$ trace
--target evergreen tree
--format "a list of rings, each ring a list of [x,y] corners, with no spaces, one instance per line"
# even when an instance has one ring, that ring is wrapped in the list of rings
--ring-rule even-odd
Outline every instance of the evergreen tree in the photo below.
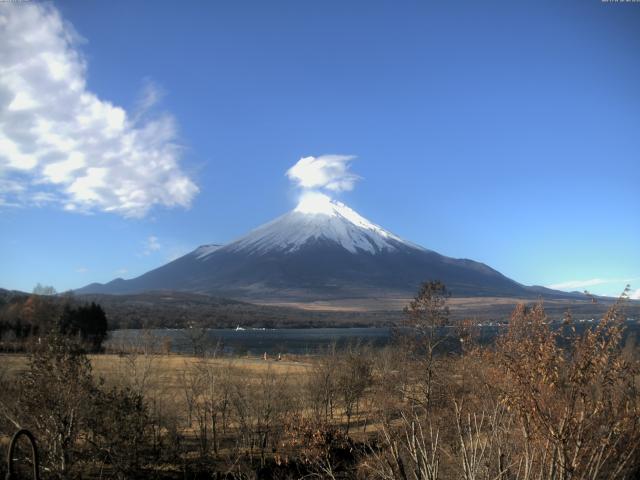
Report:
[[[90,346],[92,351],[100,351],[103,343],[107,335],[108,325],[106,315],[101,306],[93,302],[89,305],[84,305],[73,307],[68,304],[64,307],[63,311],[59,319],[58,326],[61,334],[69,336],[80,336],[83,341]]]

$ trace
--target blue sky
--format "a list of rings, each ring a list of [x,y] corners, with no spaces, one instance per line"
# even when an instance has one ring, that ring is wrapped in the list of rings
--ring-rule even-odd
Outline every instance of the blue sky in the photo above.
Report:
[[[63,1],[57,3],[0,4],[0,129],[0,287],[30,290],[38,281],[63,290],[118,277],[132,278],[204,243],[226,243],[295,206],[299,192],[284,173],[302,157],[330,154],[355,156],[349,167],[361,180],[335,196],[366,217],[405,238],[446,255],[480,260],[521,282],[616,295],[628,282],[640,289],[640,33],[640,4],[585,0],[567,1],[347,2],[150,2]]]

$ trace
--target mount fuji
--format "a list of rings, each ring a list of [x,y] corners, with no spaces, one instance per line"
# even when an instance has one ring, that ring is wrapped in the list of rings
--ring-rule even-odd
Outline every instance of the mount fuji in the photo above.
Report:
[[[75,291],[81,293],[131,294],[149,291],[182,291],[217,295],[257,301],[312,301],[347,298],[374,298],[390,296],[406,297],[414,294],[420,283],[429,280],[442,280],[455,296],[486,296],[531,297],[546,293],[562,294],[537,287],[527,287],[510,279],[486,265],[472,260],[450,258],[407,241],[369,221],[347,206],[320,193],[310,193],[305,195],[295,210],[281,216],[227,245],[204,245],[178,259],[130,280],[117,279],[105,284],[94,283]]]

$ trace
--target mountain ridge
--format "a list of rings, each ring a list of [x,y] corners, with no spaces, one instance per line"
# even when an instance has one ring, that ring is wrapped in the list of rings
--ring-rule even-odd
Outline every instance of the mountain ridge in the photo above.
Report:
[[[170,290],[219,295],[248,300],[256,298],[311,301],[328,298],[363,298],[388,295],[405,297],[414,293],[421,281],[440,280],[457,296],[543,296],[570,297],[574,295],[520,284],[487,265],[467,258],[459,259],[448,257],[405,240],[363,217],[349,207],[322,194],[310,194],[292,211],[264,224],[226,245],[212,244],[202,245],[186,255],[133,279],[117,279],[105,284],[94,283],[77,290],[78,293],[130,294],[153,290]]]

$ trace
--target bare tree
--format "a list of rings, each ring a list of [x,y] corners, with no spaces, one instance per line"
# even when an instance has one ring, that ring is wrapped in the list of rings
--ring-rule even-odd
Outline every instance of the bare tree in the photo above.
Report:
[[[353,416],[358,414],[358,406],[367,389],[372,384],[372,361],[368,351],[360,346],[355,345],[351,347],[343,354],[336,373],[338,390],[341,398],[346,418],[346,422],[345,433],[348,434]]]
[[[35,287],[33,289],[33,293],[37,295],[53,295],[57,294],[57,293],[56,289],[52,286],[42,285],[41,283],[37,283]]]
[[[418,397],[412,398],[426,408],[431,406],[434,381],[436,373],[436,361],[435,356],[436,350],[444,338],[442,328],[449,323],[449,309],[447,305],[447,301],[450,295],[444,284],[438,281],[430,281],[422,284],[417,295],[404,310],[406,315],[405,327],[409,332],[403,339],[420,364],[421,379],[418,383],[421,391]]]
[[[328,422],[333,416],[338,389],[337,380],[337,373],[339,369],[339,360],[335,343],[328,347],[318,359],[314,363],[306,379],[305,384],[309,402],[317,417],[322,419],[324,422]]]

